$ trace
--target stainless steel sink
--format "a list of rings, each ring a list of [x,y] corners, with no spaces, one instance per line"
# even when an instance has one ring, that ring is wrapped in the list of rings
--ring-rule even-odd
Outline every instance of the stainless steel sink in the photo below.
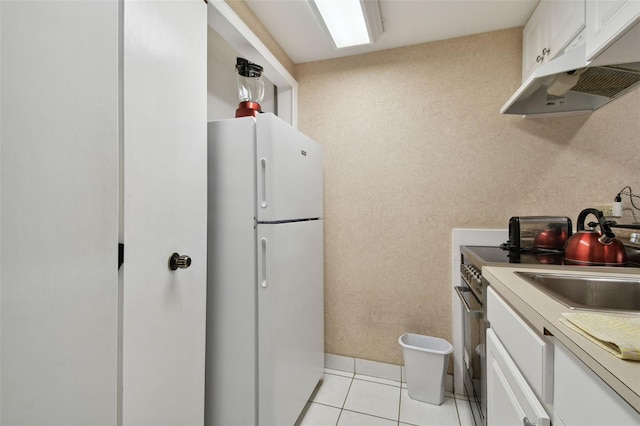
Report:
[[[626,278],[568,275],[563,274],[547,273],[515,272],[521,277],[541,290],[572,309],[582,309],[628,311],[640,311],[640,278]]]

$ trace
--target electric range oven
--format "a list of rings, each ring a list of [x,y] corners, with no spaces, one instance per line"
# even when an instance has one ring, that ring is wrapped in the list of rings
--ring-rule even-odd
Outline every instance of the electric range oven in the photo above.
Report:
[[[462,304],[463,320],[463,341],[464,345],[462,353],[464,377],[463,381],[465,394],[469,402],[475,425],[480,426],[486,424],[486,401],[485,397],[486,387],[484,380],[486,376],[485,355],[485,339],[487,324],[485,312],[485,284],[482,279],[481,269],[486,263],[479,252],[491,253],[495,247],[461,246],[461,262],[460,266],[461,286],[455,288]],[[501,255],[501,252],[494,252],[492,256]]]
[[[562,251],[523,252],[504,249],[500,247],[488,246],[461,246],[461,262],[460,266],[461,286],[455,288],[461,301],[463,309],[463,339],[464,391],[469,401],[474,422],[476,426],[486,425],[486,387],[485,338],[488,325],[486,318],[486,296],[485,289],[487,282],[483,280],[481,271],[483,266],[505,264],[562,265]]]

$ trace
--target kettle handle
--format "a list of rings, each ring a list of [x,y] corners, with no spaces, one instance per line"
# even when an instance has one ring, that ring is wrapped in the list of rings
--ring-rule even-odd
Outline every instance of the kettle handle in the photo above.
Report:
[[[591,214],[595,215],[597,219],[602,233],[609,239],[614,239],[615,235],[605,220],[604,214],[599,210],[593,208],[589,208],[580,212],[577,221],[577,231],[585,231],[585,220],[588,215]]]

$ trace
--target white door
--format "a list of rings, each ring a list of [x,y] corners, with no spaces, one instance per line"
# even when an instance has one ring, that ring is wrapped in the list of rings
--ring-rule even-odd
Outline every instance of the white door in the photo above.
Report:
[[[2,125],[0,267],[1,294],[0,425],[113,425],[117,423],[118,278],[117,274],[118,156],[118,2],[28,1],[0,1],[0,20],[2,76],[0,121]]]
[[[257,233],[258,243],[258,295],[259,397],[259,425],[293,425],[322,375],[324,363],[323,245],[323,220],[276,224],[259,224]]]
[[[123,266],[122,411],[123,425],[194,425],[203,423],[205,334],[206,272],[206,166],[206,61],[207,17],[206,4],[201,0],[163,1],[124,1],[124,229],[125,261]],[[170,271],[167,260],[174,252],[192,257],[190,268]]]
[[[517,425],[538,426],[547,426],[551,423],[549,417],[524,378],[492,329],[488,329],[486,337],[487,353],[486,357],[487,369],[487,426],[510,426]]]

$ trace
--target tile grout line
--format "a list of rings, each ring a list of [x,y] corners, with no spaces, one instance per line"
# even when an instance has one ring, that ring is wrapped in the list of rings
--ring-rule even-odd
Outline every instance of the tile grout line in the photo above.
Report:
[[[382,417],[378,415],[376,415],[369,413],[358,411],[347,409],[342,410],[345,411],[352,413],[361,414],[365,416],[372,417],[388,421],[394,422],[395,421],[391,419],[386,417]]]
[[[400,389],[398,407],[398,423],[397,421],[398,426],[400,426],[401,414],[402,396],[402,387],[401,385]]]
[[[359,379],[355,379],[355,372],[354,372],[351,382],[340,411],[336,425],[339,421],[341,416],[344,411],[360,414],[367,416],[375,417],[380,419],[394,421],[391,419],[372,414],[359,411],[352,410],[348,410],[344,408],[352,386],[355,380],[358,380],[369,383],[373,383],[387,386],[395,388],[398,388],[400,392],[399,395],[401,398],[401,392],[402,388],[397,386],[378,382]],[[399,426],[400,420],[399,414],[400,410],[400,397],[398,403],[398,418],[397,422],[398,426]]]
[[[458,420],[458,425],[460,426],[461,424],[460,411],[459,413],[457,401],[454,396],[454,403]]]
[[[374,380],[369,380],[361,378],[358,378],[354,376],[353,379],[369,383],[381,384],[382,385],[399,388],[402,389],[401,383],[400,385],[396,385],[382,382]],[[372,376],[367,376],[369,377],[373,377],[377,379],[376,377]],[[387,380],[391,381],[392,380],[386,379],[383,380]]]
[[[344,411],[369,416],[383,420],[395,422],[397,426],[405,425],[416,426],[411,423],[403,423],[401,418],[402,410],[403,392],[402,381],[398,382],[391,379],[383,379],[391,383],[385,383],[376,381],[376,379],[382,379],[375,376],[360,375],[361,377],[355,378],[357,373],[339,370],[346,374],[334,374],[331,372],[324,372],[327,376],[342,377],[350,379],[349,385],[342,404],[338,407],[309,400],[309,402],[329,407],[334,407],[339,409],[339,413],[335,425],[337,426],[342,418]],[[385,386],[398,389],[399,393],[397,413],[397,420],[395,420],[367,412],[363,412],[358,410],[346,409],[346,403],[356,379],[364,383],[369,383],[377,385],[385,385]],[[458,398],[456,398],[455,392],[451,392],[451,396],[445,397],[454,399],[454,408],[456,411],[457,425],[462,426],[460,410],[458,403]],[[367,380],[368,376],[372,380]],[[459,399],[464,401],[464,398]],[[398,383],[399,385],[393,384]]]
[[[400,426],[401,418],[402,395],[402,366],[400,369],[400,379],[399,381],[400,385],[400,389],[398,403],[398,426]]]
[[[354,380],[355,374],[355,365],[354,366],[354,372],[352,378],[351,376],[351,381],[343,402],[342,406],[341,406],[339,415],[337,420],[336,421],[336,426],[337,426],[343,413],[347,398],[348,398],[350,390]],[[355,360],[354,363],[355,364]]]

